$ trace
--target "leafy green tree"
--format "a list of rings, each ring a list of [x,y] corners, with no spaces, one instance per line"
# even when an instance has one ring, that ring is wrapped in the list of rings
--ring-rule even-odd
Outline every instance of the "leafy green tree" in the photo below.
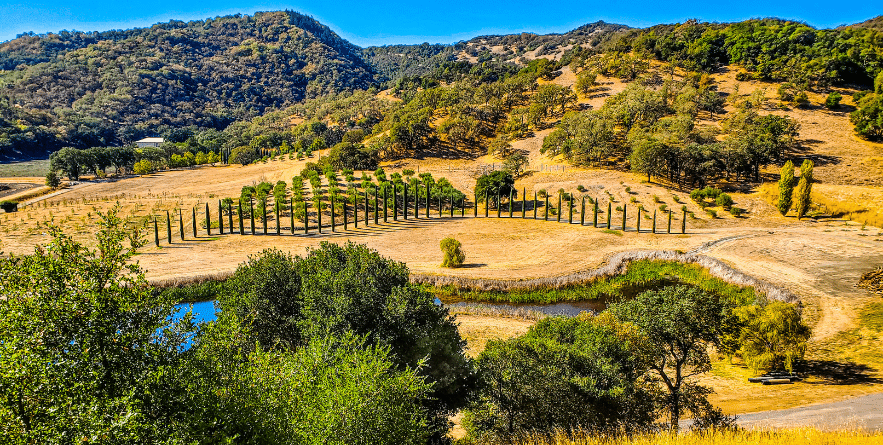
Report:
[[[440,243],[440,247],[444,254],[444,258],[441,267],[455,268],[461,266],[465,260],[465,252],[461,249],[462,244],[454,238],[449,237],[443,239]]]
[[[55,152],[50,155],[50,170],[59,171],[73,181],[79,180],[82,168],[81,164],[82,156],[81,151],[71,147],[65,147]]]
[[[178,353],[192,327],[187,316],[180,324],[169,326],[175,301],[152,292],[139,266],[131,261],[141,243],[127,231],[114,209],[100,216],[96,250],[90,249],[54,228],[49,228],[53,240],[30,255],[0,260],[0,374],[0,434],[12,443],[71,443],[86,440],[114,443],[133,442],[157,442],[167,440],[175,409],[171,403],[179,388],[172,376],[180,359]],[[135,242],[129,249],[122,245],[126,237]]]
[[[801,219],[806,213],[811,203],[811,194],[812,188],[814,163],[810,160],[804,160],[801,166],[801,176],[795,191],[796,195],[794,204],[798,219]]]
[[[242,165],[248,165],[254,162],[260,158],[260,153],[259,149],[249,146],[240,146],[232,149],[230,156],[230,162]]]
[[[529,161],[528,157],[520,151],[516,151],[505,158],[503,165],[504,171],[510,172],[513,176],[518,177],[523,173],[526,166],[528,165]]]
[[[46,176],[45,181],[45,185],[51,188],[55,189],[59,187],[61,183],[60,179],[57,174],[54,170],[50,169]]]
[[[775,301],[763,306],[753,305],[741,306],[734,311],[742,326],[739,335],[739,352],[749,367],[755,371],[782,369],[792,372],[796,361],[803,358],[811,332],[810,328],[803,322],[799,309],[792,304]]]
[[[476,182],[474,190],[475,195],[479,197],[484,197],[486,193],[494,206],[498,206],[497,197],[509,196],[510,192],[517,195],[517,191],[514,187],[514,180],[510,172],[503,170],[499,170],[480,176]]]
[[[643,173],[647,174],[647,181],[650,182],[652,175],[661,175],[669,153],[668,147],[662,142],[651,137],[635,141],[632,145],[632,151],[629,157],[629,161],[632,171]]]
[[[682,415],[688,411],[699,417],[714,411],[706,399],[711,390],[691,381],[693,377],[703,374],[711,369],[708,349],[721,343],[723,336],[729,332],[734,324],[730,303],[718,296],[693,287],[681,286],[669,286],[656,291],[646,291],[632,300],[611,305],[609,310],[619,319],[634,324],[647,340],[651,354],[649,367],[658,376],[668,393],[664,405],[670,416],[670,428],[677,430]]]
[[[862,137],[872,140],[879,140],[883,135],[883,71],[876,78],[874,82],[874,89],[873,93],[863,95],[857,101],[857,109],[851,113],[850,118],[851,123],[855,126],[856,133]]]
[[[780,179],[778,183],[778,193],[777,208],[782,215],[786,215],[790,209],[792,204],[792,197],[795,183],[794,168],[792,161],[788,160],[784,165],[780,173]]]
[[[149,174],[155,171],[154,164],[150,161],[145,159],[139,161],[134,164],[133,171],[136,175],[144,175]]]
[[[219,300],[222,310],[240,316],[253,345],[256,341],[264,349],[277,348],[284,350],[303,345],[312,340],[351,333],[365,337],[369,344],[388,347],[396,366],[417,370],[433,386],[429,396],[423,403],[431,429],[441,436],[447,429],[447,417],[465,404],[473,379],[470,362],[463,350],[465,344],[460,337],[453,319],[445,308],[434,304],[432,295],[409,283],[407,269],[404,264],[385,259],[364,246],[352,244],[342,245],[323,243],[304,258],[292,257],[277,251],[266,251],[240,267],[230,282],[230,290]]]
[[[656,417],[655,396],[643,377],[647,367],[641,347],[647,342],[635,329],[606,315],[595,317],[586,314],[573,318],[554,317],[541,320],[523,336],[503,341],[489,341],[476,363],[482,382],[476,399],[465,414],[464,423],[472,439],[479,443],[518,443],[537,436],[550,438],[558,433],[571,434],[577,431],[598,434],[616,434],[640,431],[650,428]]]

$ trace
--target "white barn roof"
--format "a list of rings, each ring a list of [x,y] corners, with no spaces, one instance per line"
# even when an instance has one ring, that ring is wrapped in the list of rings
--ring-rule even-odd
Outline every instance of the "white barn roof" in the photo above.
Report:
[[[146,138],[136,141],[136,143],[164,143],[164,138],[154,137],[152,138],[148,137],[150,138]]]

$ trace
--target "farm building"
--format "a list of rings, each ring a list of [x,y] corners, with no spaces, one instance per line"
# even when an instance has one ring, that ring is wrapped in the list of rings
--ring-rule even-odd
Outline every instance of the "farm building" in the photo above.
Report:
[[[145,147],[157,147],[161,146],[164,142],[164,138],[154,137],[150,137],[139,140],[135,142],[138,148]]]

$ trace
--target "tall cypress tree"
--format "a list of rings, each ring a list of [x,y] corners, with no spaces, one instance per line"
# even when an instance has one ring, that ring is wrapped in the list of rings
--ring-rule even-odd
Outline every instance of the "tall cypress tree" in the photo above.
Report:
[[[626,227],[627,211],[627,206],[624,201],[623,203],[622,210],[622,231],[625,231]]]
[[[608,201],[608,206],[606,226],[607,229],[612,229],[612,202]]]
[[[501,218],[501,211],[502,207],[501,202],[501,190],[499,187],[497,190],[496,202],[496,206],[498,211],[497,214],[497,218]]]
[[[408,205],[409,199],[408,188],[408,184],[404,182],[403,187],[403,212],[404,220],[408,220],[408,214],[409,210]]]
[[[168,210],[166,210],[167,235],[169,245],[170,244],[172,244],[172,232],[170,214]]]
[[[295,233],[295,213],[294,215],[295,209],[295,204],[294,200],[292,195],[292,197],[290,197],[290,230],[292,235],[296,234]]]
[[[393,220],[397,222],[398,214],[398,207],[397,188],[397,184],[393,182],[393,199]]]
[[[778,196],[777,209],[783,216],[787,214],[792,205],[792,197],[795,183],[794,168],[792,161],[788,160],[782,168],[780,174],[780,178],[778,184]]]
[[[335,197],[336,193],[332,192],[330,197],[331,201],[330,217],[331,221],[331,227],[332,233],[336,231],[335,204]]]
[[[800,220],[806,213],[811,203],[811,193],[813,178],[814,163],[810,160],[805,160],[801,167],[801,176],[796,191],[795,208],[798,220]]]
[[[229,233],[232,235],[234,233],[233,220],[233,216],[232,201],[228,209],[228,221]]]
[[[383,191],[384,202],[383,211],[384,219],[384,223],[388,222],[388,189],[385,185]]]
[[[523,188],[522,198],[521,207],[521,218],[524,219],[526,218],[526,188]]]
[[[658,210],[654,209],[652,227],[652,233],[655,234],[657,225],[656,226],[657,220],[657,211]]]
[[[211,236],[211,228],[210,213],[208,203],[206,203],[205,206],[205,219],[207,234],[209,236]]]
[[[281,207],[279,202],[274,199],[274,208],[275,214],[276,232],[277,236],[282,234],[281,233],[281,225],[280,221],[281,217]]]
[[[256,234],[255,231],[255,217],[253,197],[249,196],[250,220],[250,224],[251,232],[249,232],[253,235]]]
[[[641,212],[642,208],[639,206],[638,208],[636,220],[636,232],[639,233],[640,233],[641,218]]]
[[[219,228],[219,232],[222,236],[224,234],[223,217],[222,207],[222,203],[221,200],[218,200],[218,208]]]
[[[184,231],[183,218],[182,210],[180,208],[178,209],[179,213],[179,219],[178,217],[179,225],[179,229],[181,240],[184,241],[185,239]]]
[[[305,235],[309,234],[309,223],[308,210],[308,206],[307,199],[303,199],[304,215],[304,233]]]
[[[239,200],[238,201],[238,213],[237,213],[239,225],[240,235],[244,235],[245,234],[244,229],[244,225],[242,207],[241,199]]]
[[[538,219],[537,212],[537,201],[538,201],[537,197],[537,193],[535,190],[535,195],[533,201],[533,206],[532,204],[533,210],[533,218],[534,220]]]
[[[268,218],[267,209],[267,200],[265,195],[261,200],[260,198],[260,204],[262,208],[262,219],[261,217],[262,222],[263,234],[267,235],[267,216]]]
[[[194,238],[198,238],[197,231],[197,217],[195,207],[196,206],[192,207],[192,229]]]
[[[672,221],[672,215],[673,211],[669,209],[668,212],[668,220],[667,233],[670,234],[671,234]]]
[[[686,211],[684,208],[682,218],[682,234],[685,234],[686,222]]]
[[[580,225],[584,227],[585,221],[585,203],[586,199],[583,195],[581,200],[580,219]]]
[[[510,219],[513,215],[513,203],[514,197],[513,192],[514,194],[514,188],[510,188],[509,200],[508,205],[509,215]]]
[[[370,204],[368,191],[366,188],[364,191],[364,222],[366,227],[368,226],[369,222],[369,202]]]
[[[154,221],[155,243],[156,247],[160,246],[159,240],[158,229],[158,225],[156,216],[154,216]]]
[[[560,192],[559,191],[557,211],[556,213],[557,217],[557,222],[561,223],[560,222],[561,220],[561,216],[562,210],[561,212],[562,206],[562,193]]]
[[[545,197],[544,214],[544,221],[548,221],[549,199],[547,193]]]
[[[593,227],[597,228],[598,226],[598,211],[599,209],[598,204],[598,200],[597,199],[593,199]]]

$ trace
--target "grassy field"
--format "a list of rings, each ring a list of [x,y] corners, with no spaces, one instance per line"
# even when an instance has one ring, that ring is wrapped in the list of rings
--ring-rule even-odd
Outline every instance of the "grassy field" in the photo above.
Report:
[[[44,160],[37,160],[7,163],[0,163],[0,178],[29,177],[45,177],[49,168],[49,159]]]

